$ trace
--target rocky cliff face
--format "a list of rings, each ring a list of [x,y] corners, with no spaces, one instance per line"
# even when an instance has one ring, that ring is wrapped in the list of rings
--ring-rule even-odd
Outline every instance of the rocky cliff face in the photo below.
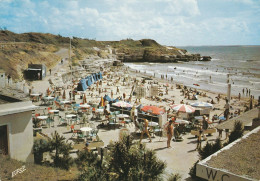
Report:
[[[180,61],[186,61],[184,62],[193,61],[208,61],[212,58],[209,57],[205,58],[200,56],[200,54],[190,54],[186,51],[188,50],[181,49],[174,47],[169,47],[163,46],[157,43],[156,41],[148,39],[143,39],[145,40],[137,40],[139,41],[129,40],[119,41],[117,45],[121,45],[119,46],[114,46],[115,49],[116,47],[116,54],[118,59],[124,62],[146,62],[167,63],[174,63]],[[129,46],[131,45],[136,45],[134,46]]]

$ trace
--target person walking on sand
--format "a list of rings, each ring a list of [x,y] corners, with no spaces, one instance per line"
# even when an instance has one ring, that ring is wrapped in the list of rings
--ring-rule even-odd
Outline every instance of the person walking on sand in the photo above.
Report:
[[[113,98],[113,90],[111,90],[111,98]]]
[[[50,74],[51,76],[51,69],[49,69]]]
[[[238,96],[239,102],[241,98],[241,94],[239,92]]]
[[[173,134],[173,124],[172,126],[173,121],[171,120],[170,120],[168,125],[167,126],[167,130],[166,128],[167,132],[167,139],[168,137],[167,142],[167,148],[170,148],[171,147],[170,144]]]
[[[144,133],[146,133],[150,140],[150,142],[152,142],[148,129],[149,121],[146,119],[144,119],[142,133],[141,132],[140,143],[141,143],[143,136]]]
[[[201,138],[203,131],[201,130],[200,129],[199,134],[197,137],[197,145],[196,150],[201,150],[201,145],[202,139]]]

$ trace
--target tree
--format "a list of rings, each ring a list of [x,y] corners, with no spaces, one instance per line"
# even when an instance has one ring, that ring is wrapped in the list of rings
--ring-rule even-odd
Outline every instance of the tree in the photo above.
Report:
[[[154,151],[146,149],[143,145],[138,143],[134,143],[132,137],[128,136],[124,136],[121,141],[112,144],[110,154],[103,159],[98,157],[98,155],[84,151],[79,153],[76,162],[81,174],[78,180],[122,180],[126,181],[139,180],[156,180],[160,179],[163,172],[166,166],[165,163],[157,159]]]
[[[158,160],[154,151],[146,149],[142,144],[137,143],[133,143],[133,139],[129,136],[124,136],[121,142],[116,142],[114,146],[110,155],[112,159],[109,162],[109,171],[114,173],[118,176],[116,180],[155,180],[159,179],[161,175],[164,171],[166,165],[163,161]]]
[[[55,151],[55,155],[52,156],[52,158],[54,162],[54,166],[57,167],[62,168],[68,170],[69,168],[73,163],[72,159],[69,154],[69,151],[73,149],[72,145],[66,141],[64,136],[60,136],[57,132],[56,130],[54,134],[52,134],[52,139],[49,139],[49,142],[50,150]]]
[[[77,156],[78,156],[74,163],[76,163],[78,168],[81,173],[78,179],[79,180],[83,180],[100,181],[107,180],[106,178],[108,177],[107,170],[107,168],[100,158],[98,156],[96,153],[89,152],[89,151],[84,150],[79,152],[78,152]]]
[[[176,174],[171,174],[169,178],[168,177],[168,181],[180,181],[181,179],[181,175],[178,173],[174,173]]]
[[[222,148],[223,147],[221,142],[220,138],[218,138],[214,141],[216,142],[212,145],[212,154],[216,152]]]
[[[47,141],[43,139],[38,139],[34,141],[33,150],[34,156],[34,160],[36,164],[40,164],[42,162],[43,158],[43,153],[49,151],[49,145]]]
[[[240,138],[242,137],[244,132],[244,128],[242,122],[238,121],[235,121],[234,126],[234,128],[229,137],[229,143],[231,143],[239,138]]]
[[[212,154],[213,153],[212,149],[213,151],[213,145],[211,143],[207,142],[205,146],[200,150],[199,149],[200,160],[202,160],[206,158]]]
[[[216,139],[215,142],[216,143],[211,143],[207,142],[205,146],[200,150],[199,149],[200,160],[202,160],[213,154],[219,150],[223,147],[220,139]]]

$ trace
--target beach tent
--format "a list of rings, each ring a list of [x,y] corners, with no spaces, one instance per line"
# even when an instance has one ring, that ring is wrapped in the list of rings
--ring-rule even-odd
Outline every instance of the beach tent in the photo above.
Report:
[[[92,73],[92,76],[94,80],[95,83],[97,80],[95,72],[93,75]]]
[[[102,72],[100,72],[98,73],[99,79],[102,79]]]
[[[91,76],[87,76],[86,78],[86,82],[87,86],[89,86],[93,84],[92,77]]]
[[[86,83],[86,79],[81,79],[79,83],[78,84],[77,91],[85,91],[88,87]]]
[[[94,73],[95,78],[96,76],[96,81],[100,80],[99,79],[97,73]]]

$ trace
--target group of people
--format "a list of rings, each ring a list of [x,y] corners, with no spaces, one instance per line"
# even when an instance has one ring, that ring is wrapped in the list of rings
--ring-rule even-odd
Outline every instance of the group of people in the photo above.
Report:
[[[166,127],[167,139],[167,148],[171,148],[171,141],[174,133],[173,120],[170,120],[167,125]],[[146,118],[145,120],[144,118],[142,126],[143,125],[142,129],[141,127],[141,131],[140,144],[141,142],[144,134],[148,134],[147,135],[150,141],[148,142],[152,142],[151,135],[150,137],[149,130],[149,122]]]

